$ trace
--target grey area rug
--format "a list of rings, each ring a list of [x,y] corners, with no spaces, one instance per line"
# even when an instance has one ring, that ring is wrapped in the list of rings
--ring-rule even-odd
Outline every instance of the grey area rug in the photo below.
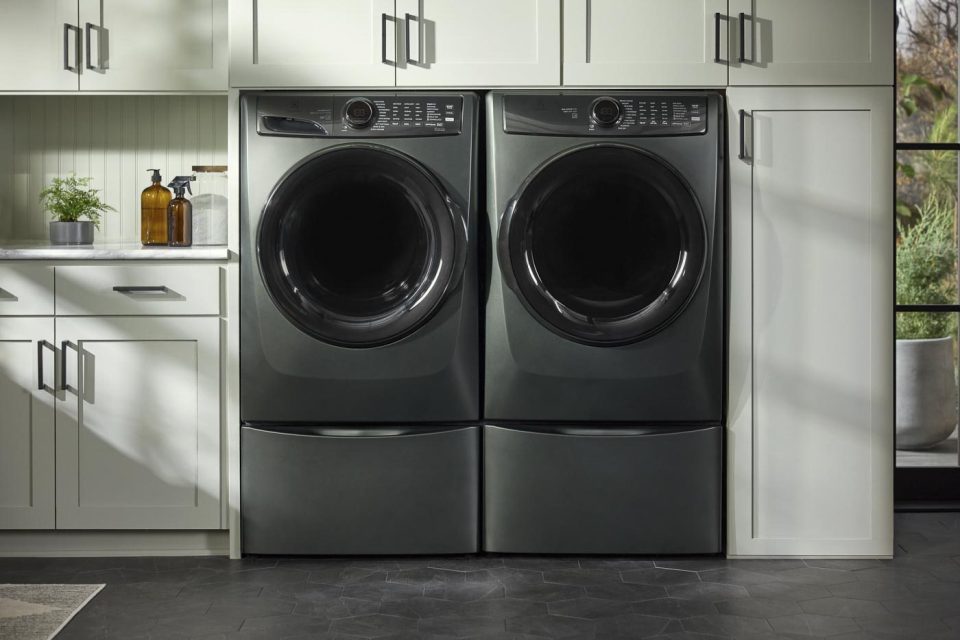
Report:
[[[101,584],[30,584],[26,585],[0,584],[0,640],[48,640],[56,635],[70,619],[92,599],[105,585]]]

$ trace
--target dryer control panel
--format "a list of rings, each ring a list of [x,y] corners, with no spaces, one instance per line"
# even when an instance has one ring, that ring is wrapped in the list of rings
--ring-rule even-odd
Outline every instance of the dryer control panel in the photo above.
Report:
[[[260,135],[277,136],[346,138],[413,137],[460,134],[462,128],[463,98],[459,95],[421,95],[373,93],[369,94],[277,95],[259,97],[257,103],[257,130]]]
[[[539,135],[580,136],[667,136],[704,134],[707,130],[708,100],[706,95],[683,93],[651,92],[618,93],[611,94],[507,94],[503,96],[503,125],[505,133]]]

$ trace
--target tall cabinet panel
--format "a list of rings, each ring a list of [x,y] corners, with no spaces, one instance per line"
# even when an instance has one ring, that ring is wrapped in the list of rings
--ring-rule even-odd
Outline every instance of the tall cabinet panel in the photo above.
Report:
[[[0,529],[53,529],[55,525],[54,490],[55,462],[54,444],[55,358],[53,318],[0,317]]]
[[[131,2],[124,0],[79,0],[79,17],[84,36],[84,66],[80,78],[80,90],[121,91],[224,91],[227,87],[227,61],[228,57],[226,32],[227,0],[165,0],[161,2]]]
[[[893,83],[894,69],[894,0],[730,0],[729,17],[731,27],[729,80],[731,85],[889,85]]]
[[[892,554],[893,365],[892,214],[893,163],[892,88],[842,88],[732,89],[728,92],[731,140],[731,282],[728,478],[728,551],[730,555],[843,555],[888,556]]]
[[[587,86],[605,85],[678,86],[725,86],[727,82],[727,0],[565,0],[563,7],[563,84]]]
[[[403,36],[399,47],[400,57],[396,79],[398,86],[451,86],[464,87],[546,85],[558,85],[560,81],[560,47],[561,13],[559,0],[396,0],[396,14]]]
[[[57,415],[57,527],[61,529],[215,529],[220,527],[219,320],[214,317],[106,317],[69,318],[56,318],[57,337],[64,352],[63,396]]]
[[[230,7],[231,42],[230,85],[240,87],[269,87],[394,86],[395,80],[397,21],[394,17],[395,0],[233,0]]]
[[[23,1],[7,0],[0,3],[0,23],[3,27],[0,39],[0,90],[35,91],[77,91],[78,85],[79,67],[82,63],[82,39],[78,25],[78,13],[77,0],[35,0]]]

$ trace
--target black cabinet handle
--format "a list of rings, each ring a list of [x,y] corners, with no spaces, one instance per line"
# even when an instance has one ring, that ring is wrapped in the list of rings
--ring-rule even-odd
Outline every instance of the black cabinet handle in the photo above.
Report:
[[[64,23],[63,36],[63,69],[75,73],[79,72],[79,67],[81,55],[81,47],[82,33],[79,27],[72,25],[68,23]],[[71,31],[75,31],[76,36],[74,49],[75,59],[77,63],[75,66],[70,65],[70,58],[69,35]]]
[[[87,22],[85,25],[85,40],[86,68],[92,70],[103,73],[106,69],[103,59],[103,50],[104,46],[103,37],[104,31],[103,27]],[[91,31],[97,31],[98,42],[97,43],[97,59],[96,64],[92,64],[91,45]]]
[[[67,340],[63,340],[61,343],[61,359],[60,386],[61,390],[71,390],[68,384],[67,367],[67,353],[68,349],[72,349],[76,351],[79,358],[79,348],[71,342]]]
[[[382,63],[387,64],[395,64],[387,57],[387,23],[392,19],[387,13],[381,13],[381,43]]]
[[[420,17],[407,13],[405,16],[405,38],[406,60],[407,64],[422,64],[422,60],[420,59],[420,55],[422,48],[422,44],[418,29],[418,56],[416,59],[411,56],[411,45],[410,40],[411,26],[411,22],[416,22],[419,30],[420,21]]]
[[[114,286],[113,291],[121,293],[133,294],[144,293],[168,293],[169,289],[165,286]]]
[[[746,18],[745,13],[740,12],[738,17],[739,23],[739,51],[738,62],[741,63],[746,62],[745,51],[745,43],[746,39],[745,28]]]
[[[717,64],[723,62],[721,55],[721,13],[716,11],[715,16],[715,56],[714,60]]]
[[[739,148],[738,159],[743,160],[749,160],[751,156],[747,155],[745,133],[745,123],[747,115],[746,111],[740,108],[739,113]]]

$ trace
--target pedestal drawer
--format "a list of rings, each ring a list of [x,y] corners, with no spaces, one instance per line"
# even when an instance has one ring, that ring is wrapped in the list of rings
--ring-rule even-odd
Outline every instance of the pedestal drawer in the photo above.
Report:
[[[0,269],[0,316],[54,315],[54,269],[48,266],[15,264],[1,264]]]
[[[56,315],[61,316],[106,315],[218,315],[220,311],[220,267],[213,265],[87,265],[56,267]]]

